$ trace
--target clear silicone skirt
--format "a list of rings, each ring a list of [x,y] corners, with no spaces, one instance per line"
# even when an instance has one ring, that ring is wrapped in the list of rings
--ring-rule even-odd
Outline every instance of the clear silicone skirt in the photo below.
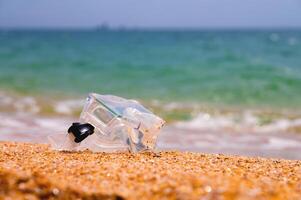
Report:
[[[151,112],[140,104],[138,101],[133,100],[129,100],[119,97],[111,95],[102,95],[94,93],[90,93],[87,99],[80,117],[79,123],[74,123],[72,127],[70,127],[67,134],[61,134],[51,135],[48,137],[50,143],[53,148],[59,150],[78,151],[88,149],[95,152],[106,152],[127,151],[136,152],[154,150],[156,146],[156,143],[160,130],[165,123],[165,121]]]

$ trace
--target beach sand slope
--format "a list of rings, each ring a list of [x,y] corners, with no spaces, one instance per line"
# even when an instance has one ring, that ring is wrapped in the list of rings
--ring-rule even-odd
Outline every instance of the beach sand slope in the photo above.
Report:
[[[93,153],[88,151],[82,152],[59,152],[51,150],[48,145],[5,142],[0,142],[0,199],[7,197],[14,199],[130,199],[255,199],[301,199],[301,161],[255,158],[233,156],[215,155],[196,153],[172,152],[146,153],[135,154],[125,153]]]

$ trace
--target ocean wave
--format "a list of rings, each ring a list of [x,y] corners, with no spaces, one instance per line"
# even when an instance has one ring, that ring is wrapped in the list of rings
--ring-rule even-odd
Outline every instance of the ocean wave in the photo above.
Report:
[[[83,107],[84,103],[84,100],[80,100],[79,99],[75,100],[68,100],[60,101],[56,103],[55,102],[54,108],[55,112],[59,114],[71,115],[75,112],[73,111],[79,110]]]
[[[157,100],[142,101],[142,103],[149,108],[155,113],[165,119],[169,124],[174,123],[177,127],[182,128],[204,130],[223,130],[227,129],[238,132],[260,132],[260,133],[276,131],[289,132],[301,132],[301,114],[299,110],[294,111],[290,110],[285,111],[275,109],[271,110],[256,108],[251,109],[242,107],[232,107],[207,105],[200,102],[165,102]],[[84,104],[85,99],[76,97],[75,98],[61,97],[63,98],[52,97],[30,96],[26,95],[14,94],[0,90],[0,113],[9,113],[15,115],[25,115],[46,116],[59,117],[63,116],[75,118],[79,116]]]
[[[224,116],[217,116],[207,113],[200,113],[193,119],[189,121],[182,121],[168,124],[163,129],[159,136],[158,143],[158,149],[163,150],[172,150],[191,151],[213,153],[236,154],[240,155],[257,156],[297,159],[301,159],[300,150],[301,152],[301,134],[295,134],[293,127],[301,126],[301,119],[280,119],[267,125],[262,125],[258,124],[259,121],[256,116],[248,111],[240,121],[235,118],[233,114]],[[63,115],[51,116],[45,116],[27,113],[10,113],[0,112],[0,141],[15,141],[41,143],[48,143],[48,135],[58,135],[67,134],[67,130],[70,125],[78,120],[78,116],[75,117]]]
[[[67,99],[65,98],[57,99],[54,97],[28,96],[27,95],[13,94],[6,92],[0,91],[0,112],[23,114],[48,115],[59,115],[74,116],[80,112],[85,101],[81,99]]]
[[[60,116],[52,117],[39,116],[30,114],[6,113],[0,113],[0,140],[5,141],[16,141],[40,143],[48,143],[47,136],[51,134],[56,134],[67,133],[67,129],[72,122],[76,121],[76,119],[68,117],[64,117]]]
[[[292,159],[301,159],[301,154],[299,153],[301,150],[301,118],[291,119],[286,118],[276,119],[268,124],[262,124],[260,119],[253,113],[251,111],[247,111],[239,117],[234,114],[220,115],[216,116],[208,113],[199,113],[193,120],[177,122],[166,127],[163,132],[159,137],[159,147],[169,150],[173,149],[185,151],[190,151],[211,153],[234,154],[238,155],[255,156]]]
[[[35,98],[30,96],[17,97],[17,96],[10,95],[6,94],[8,93],[0,92],[0,107],[2,111],[11,111],[19,113],[23,113],[24,112],[36,114],[36,113],[40,112],[40,107],[39,107]]]
[[[196,117],[191,120],[187,121],[176,122],[175,126],[179,128],[198,130],[205,131],[220,131],[229,130],[233,132],[238,132],[242,133],[244,132],[253,133],[269,133],[271,132],[276,133],[281,132],[301,133],[301,117],[293,119],[284,118],[283,119],[284,115],[277,119],[274,119],[267,123],[263,123],[261,118],[257,115],[249,111],[243,111],[242,113],[236,114],[219,115],[215,116],[208,113],[199,113]]]

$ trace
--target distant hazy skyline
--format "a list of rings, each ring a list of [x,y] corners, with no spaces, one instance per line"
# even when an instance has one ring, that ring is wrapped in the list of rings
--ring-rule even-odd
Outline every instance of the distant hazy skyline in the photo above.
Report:
[[[296,27],[301,28],[301,0],[147,0],[89,0],[85,1],[81,0],[0,0],[0,27],[5,28],[86,28],[95,27],[105,23],[113,27],[146,28],[267,28]]]

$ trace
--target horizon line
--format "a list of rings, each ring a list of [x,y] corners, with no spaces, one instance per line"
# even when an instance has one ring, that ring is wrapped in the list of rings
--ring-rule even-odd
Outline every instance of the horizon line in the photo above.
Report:
[[[209,31],[245,31],[267,31],[272,30],[270,31],[277,30],[301,30],[301,26],[277,26],[263,27],[259,26],[259,27],[254,26],[236,27],[137,27],[129,27],[123,26],[115,27],[105,26],[99,25],[101,26],[85,27],[70,27],[72,26],[66,27],[38,27],[34,26],[30,27],[14,27],[6,26],[0,27],[0,31]]]

